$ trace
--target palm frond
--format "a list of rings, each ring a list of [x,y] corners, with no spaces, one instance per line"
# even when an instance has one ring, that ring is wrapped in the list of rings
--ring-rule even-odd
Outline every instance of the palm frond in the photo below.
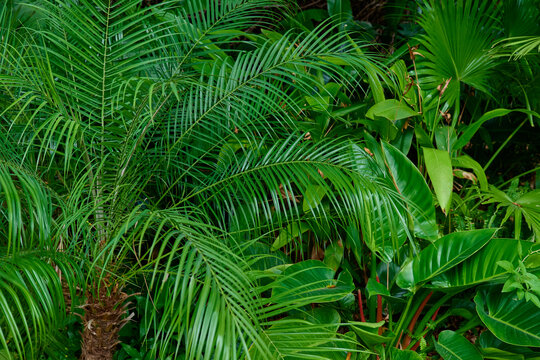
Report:
[[[0,344],[10,354],[16,354],[21,358],[35,359],[43,349],[47,347],[51,337],[62,327],[66,314],[65,296],[62,282],[66,285],[64,289],[69,289],[70,299],[75,300],[75,279],[81,280],[79,267],[62,251],[61,242],[55,235],[53,212],[55,208],[51,191],[31,172],[11,163],[2,161],[0,165],[0,202],[3,206],[2,213],[0,239]]]
[[[451,78],[449,86],[445,92],[447,100],[452,104],[459,101],[461,84],[466,84],[484,92],[489,92],[489,84],[490,72],[495,64],[488,52],[492,44],[493,34],[492,30],[496,21],[497,7],[492,1],[475,1],[469,0],[447,1],[438,1],[426,0],[424,4],[419,22],[426,34],[420,37],[421,44],[428,50],[419,52],[426,57],[418,63],[424,67],[418,72],[425,76],[424,80],[432,89]]]

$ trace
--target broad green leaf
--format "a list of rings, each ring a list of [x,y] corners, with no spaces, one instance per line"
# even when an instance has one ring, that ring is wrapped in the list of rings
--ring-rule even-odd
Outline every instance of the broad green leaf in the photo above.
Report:
[[[511,345],[503,342],[492,334],[489,330],[487,330],[482,332],[477,340],[476,344],[486,359],[503,360],[515,360],[530,359],[532,351],[530,348],[526,347]]]
[[[347,351],[355,351],[357,347],[358,343],[355,339],[343,335],[335,331],[336,325],[334,324],[321,323],[316,319],[310,319],[304,320],[289,316],[273,322],[272,326],[265,330],[265,335],[275,348],[288,354],[285,359],[290,360],[320,359],[321,353],[325,355],[323,359],[336,360],[345,359]],[[252,346],[250,349],[250,359],[268,359],[258,352],[256,347]],[[283,359],[281,354],[276,353],[272,359]]]
[[[451,126],[445,125],[436,127],[434,134],[436,146],[439,150],[448,151],[446,152],[451,153],[455,142],[457,141],[457,136],[455,130]],[[431,145],[426,147],[431,148]]]
[[[536,253],[532,254],[526,259],[525,264],[527,268],[536,268],[540,267],[540,253]]]
[[[516,250],[519,243],[525,256],[534,244],[530,242],[511,239],[492,239],[485,247],[459,265],[432,280],[432,283],[436,286],[443,288],[465,287],[472,286],[499,279],[507,273],[502,267],[496,265],[498,261],[506,261],[512,264],[513,268],[517,268],[520,257]]]
[[[316,260],[307,260],[295,264],[288,267],[276,281],[273,287],[272,297],[275,303],[295,301],[300,303],[329,302],[336,301],[342,298],[351,292],[354,288],[351,276],[348,272],[343,272],[334,280],[335,271],[320,261]]]
[[[377,344],[382,344],[387,343],[393,339],[393,337],[379,335],[378,332],[379,328],[384,325],[385,321],[381,321],[377,323],[361,322],[348,323],[350,326],[357,335],[361,341],[370,347]]]
[[[315,95],[317,96],[305,96],[305,99],[309,105],[309,109],[319,112],[324,112],[328,110],[330,105],[330,96],[319,96]]]
[[[429,136],[423,128],[417,125],[414,129],[415,135],[419,145],[425,147],[433,147],[432,141],[431,140]]]
[[[338,241],[334,241],[325,249],[323,262],[329,267],[336,271],[337,271],[342,261],[344,252],[344,248],[342,243],[339,239]]]
[[[370,278],[367,283],[366,288],[369,297],[375,296],[376,295],[391,296],[391,295],[388,289],[382,284],[371,278]]]
[[[340,325],[341,318],[337,310],[333,308],[326,306],[321,307],[313,308],[306,311],[297,311],[291,312],[291,318],[301,319],[309,322],[313,324],[327,325],[326,328],[333,331],[337,331]]]
[[[437,226],[435,220],[435,212],[432,195],[430,190],[421,174],[411,161],[402,153],[390,144],[383,143],[382,146],[387,169],[393,183],[396,188],[406,201],[412,216],[414,224],[414,234],[425,239],[433,240],[437,238],[438,234]]]
[[[328,14],[331,16],[340,16],[340,22],[345,21],[349,18],[352,18],[352,10],[350,0],[327,0]]]
[[[326,194],[327,188],[319,185],[311,185],[307,187],[307,188],[304,194],[303,207],[303,212],[307,212],[314,208],[318,207],[321,201]]]
[[[408,129],[403,129],[398,132],[396,136],[391,143],[394,146],[401,152],[406,155],[409,153],[412,143],[414,131],[411,127]],[[403,120],[397,122],[397,125],[400,129],[402,125],[398,124],[405,121]]]
[[[446,360],[480,360],[484,358],[482,356],[475,346],[462,336],[450,330],[444,330],[439,335],[438,342],[435,343],[435,347],[438,353]]]
[[[392,121],[387,119],[383,117],[376,117],[372,120],[366,119],[357,121],[358,123],[366,125],[370,131],[377,133],[381,136],[381,138],[387,141],[394,140],[399,131],[396,125]]]
[[[518,300],[513,293],[502,293],[496,288],[489,289],[481,289],[474,298],[477,312],[481,320],[494,335],[504,342],[515,345],[522,346],[529,346],[540,347],[540,310],[532,301],[526,302],[524,299]]]
[[[423,360],[424,358],[418,353],[414,351],[408,350],[401,350],[396,348],[392,348],[390,351],[390,359],[393,360]]]
[[[389,120],[393,122],[400,119],[417,116],[419,114],[413,110],[406,104],[394,99],[389,99],[380,102],[372,106],[366,113],[366,117],[373,119],[378,116]]]
[[[271,250],[273,251],[278,249],[288,244],[289,242],[298,237],[305,232],[310,229],[309,225],[304,222],[294,222],[289,224],[286,228],[282,230],[272,245]]]
[[[484,358],[492,360],[521,360],[525,359],[523,354],[519,354],[513,353],[499,349],[495,348],[483,348],[482,347],[481,352],[483,354]]]
[[[353,251],[358,261],[361,261],[360,257],[360,252],[365,243],[372,251],[377,252],[384,261],[390,262],[396,250],[400,248],[406,239],[406,229],[403,224],[407,221],[406,209],[396,200],[397,207],[393,209],[383,205],[375,209],[371,231],[364,231],[361,240],[358,225],[350,225],[347,229],[347,243]],[[355,167],[357,171],[364,174],[373,181],[377,181],[386,176],[385,165],[382,146],[375,139],[368,134],[365,134],[366,140],[366,147],[363,149],[356,145],[351,145],[351,151],[355,161]],[[372,152],[374,157],[370,156],[367,151]]]
[[[450,156],[447,151],[424,147],[423,150],[427,171],[432,182],[434,190],[440,205],[444,213],[448,213],[452,194],[453,180],[452,168]]]
[[[497,229],[485,229],[481,230],[476,230],[451,233],[439,239],[424,249],[408,263],[403,268],[398,275],[396,282],[402,288],[412,290],[423,283],[445,272],[457,265],[471,256],[483,247],[494,235]]]

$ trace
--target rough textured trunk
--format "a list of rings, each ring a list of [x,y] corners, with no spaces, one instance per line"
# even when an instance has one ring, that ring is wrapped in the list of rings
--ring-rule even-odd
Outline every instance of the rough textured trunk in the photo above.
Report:
[[[112,360],[116,345],[119,343],[118,336],[120,330],[130,319],[127,315],[129,303],[125,303],[128,295],[124,293],[115,286],[109,293],[103,284],[96,294],[88,294],[86,304],[80,307],[85,311],[83,318],[83,327],[81,349],[81,360]]]

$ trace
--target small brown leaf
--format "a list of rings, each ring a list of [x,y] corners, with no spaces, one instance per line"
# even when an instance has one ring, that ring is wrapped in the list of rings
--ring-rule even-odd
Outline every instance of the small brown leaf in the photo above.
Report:
[[[450,78],[443,83],[442,83],[437,86],[437,90],[440,92],[439,97],[443,97],[442,96],[446,90],[452,78],[450,76]]]
[[[439,110],[439,111],[441,115],[446,121],[449,125],[451,123],[451,119],[452,117],[450,113],[448,111],[444,112],[443,112]]]
[[[374,157],[374,154],[370,151],[371,150],[366,147],[364,147],[364,150],[372,157]]]

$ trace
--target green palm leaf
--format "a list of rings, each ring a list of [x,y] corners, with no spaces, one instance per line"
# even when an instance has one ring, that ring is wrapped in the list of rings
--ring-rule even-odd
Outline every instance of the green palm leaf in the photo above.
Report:
[[[424,4],[422,13],[419,22],[426,33],[420,37],[420,41],[427,51],[419,51],[425,56],[425,60],[418,61],[422,68],[419,73],[425,76],[424,81],[432,88],[452,78],[444,96],[452,104],[459,101],[461,84],[466,84],[484,92],[489,92],[489,81],[491,70],[495,64],[487,52],[492,46],[492,34],[490,30],[494,25],[498,8],[491,1],[475,1],[469,0],[447,1],[437,1],[427,0]]]

